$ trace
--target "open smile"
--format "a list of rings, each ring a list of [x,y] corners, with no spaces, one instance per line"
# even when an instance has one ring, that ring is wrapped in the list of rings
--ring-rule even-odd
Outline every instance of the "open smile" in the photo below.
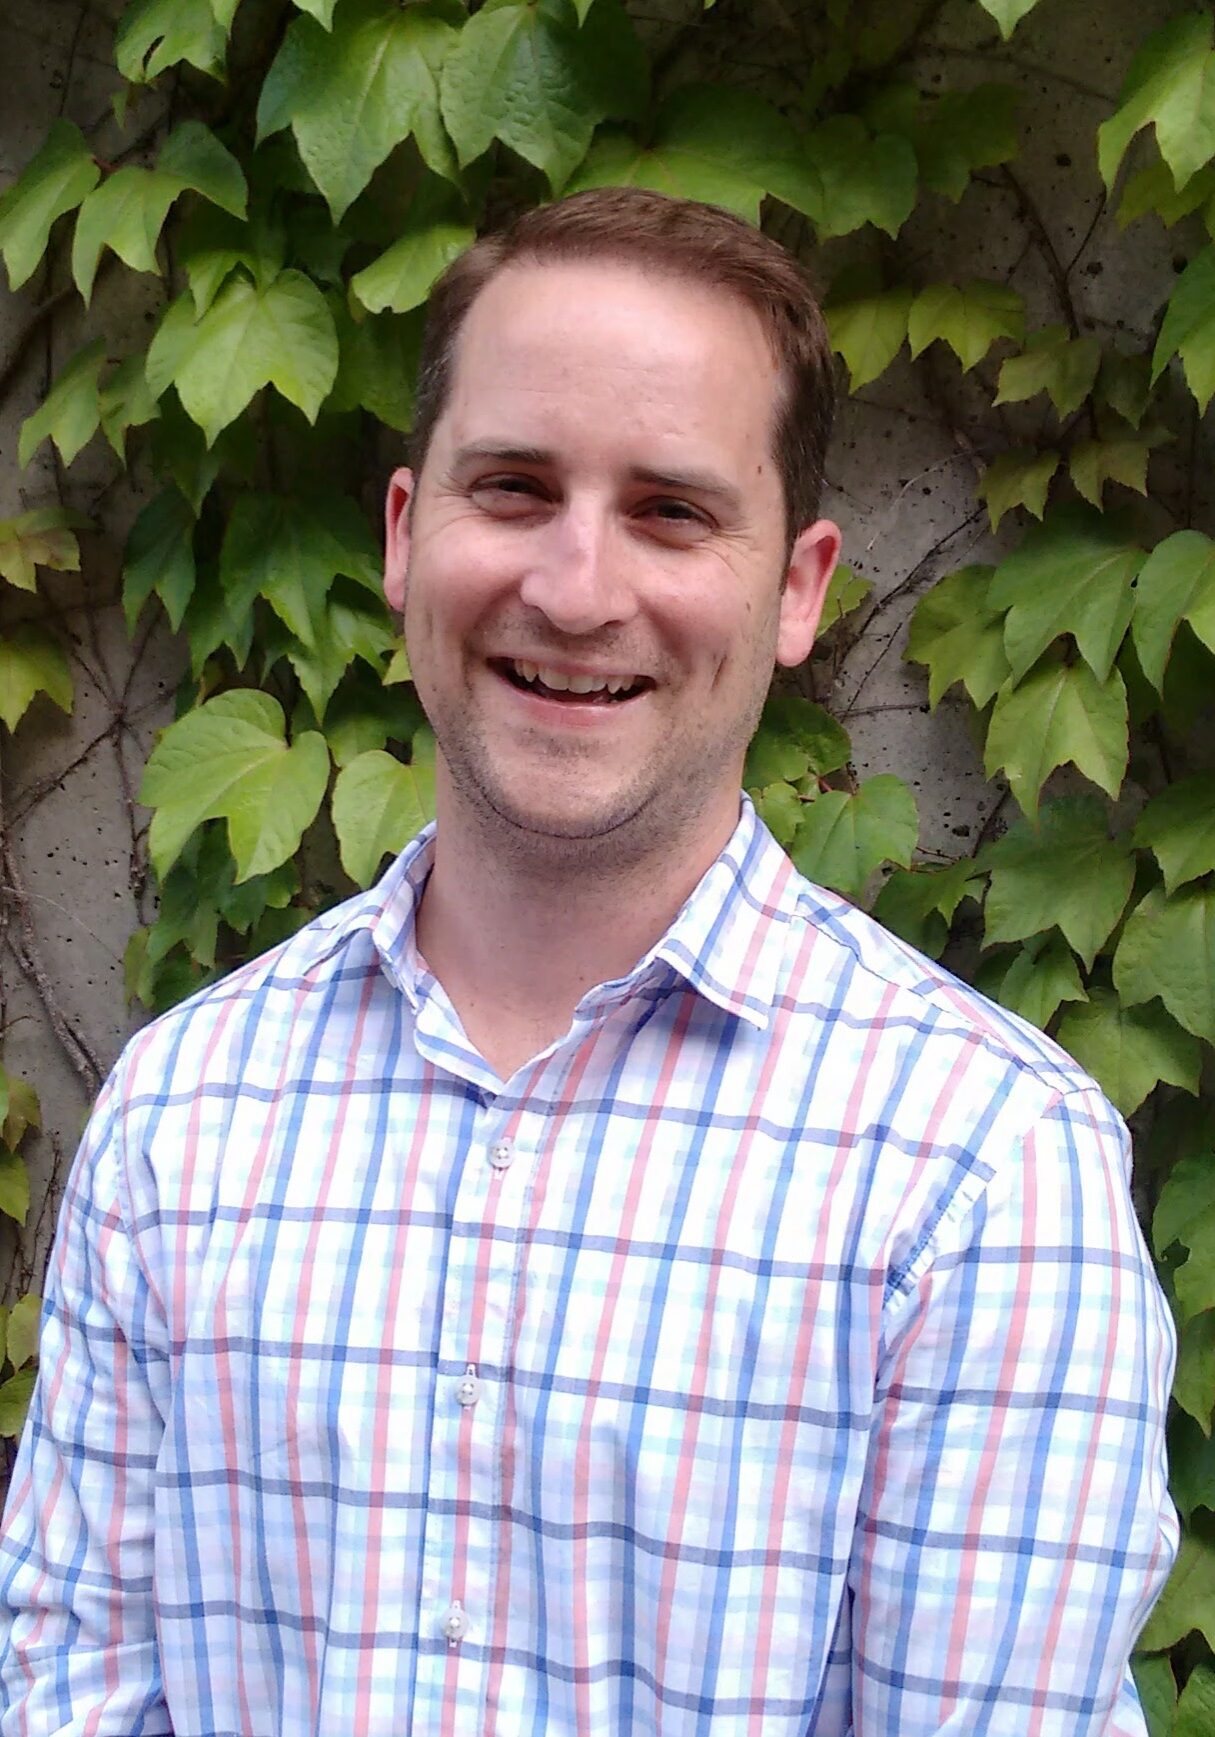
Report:
[[[571,706],[616,705],[626,702],[653,688],[655,684],[650,677],[624,672],[571,672],[521,659],[507,658],[491,658],[490,667],[518,690]]]

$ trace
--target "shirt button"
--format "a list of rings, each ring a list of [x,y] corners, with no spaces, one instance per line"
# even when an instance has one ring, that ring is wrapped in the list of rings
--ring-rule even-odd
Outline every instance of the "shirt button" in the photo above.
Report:
[[[514,1154],[511,1144],[507,1139],[496,1142],[490,1149],[489,1160],[494,1169],[503,1170],[509,1167],[513,1160]]]
[[[456,1389],[456,1396],[460,1405],[466,1408],[470,1408],[476,1404],[480,1395],[481,1384],[475,1373],[475,1366],[470,1364],[466,1370]]]
[[[449,1606],[442,1619],[442,1631],[450,1646],[454,1646],[468,1633],[469,1619],[458,1601]]]

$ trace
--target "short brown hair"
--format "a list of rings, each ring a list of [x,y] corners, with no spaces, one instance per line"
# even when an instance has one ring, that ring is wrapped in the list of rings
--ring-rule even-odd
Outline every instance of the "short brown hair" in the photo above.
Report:
[[[528,210],[503,229],[483,237],[449,266],[432,289],[421,351],[411,446],[413,466],[420,472],[450,390],[456,340],[477,294],[500,272],[514,263],[602,258],[630,262],[651,271],[714,285],[741,298],[759,317],[786,383],[774,433],[774,456],[783,482],[789,539],[817,516],[835,400],[834,366],[824,320],[806,271],[782,246],[742,220],[716,207],[633,187],[612,187],[583,192],[552,204]]]

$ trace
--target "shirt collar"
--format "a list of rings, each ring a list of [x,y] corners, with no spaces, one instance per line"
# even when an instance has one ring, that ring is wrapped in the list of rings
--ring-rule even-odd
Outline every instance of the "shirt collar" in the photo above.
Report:
[[[602,987],[623,997],[654,976],[656,968],[664,964],[714,1004],[764,1030],[772,1010],[786,938],[785,927],[796,911],[798,878],[788,858],[759,819],[749,798],[743,793],[739,821],[726,846],[696,886],[666,932],[622,980]],[[369,930],[388,976],[417,1008],[424,969],[415,940],[416,909],[433,862],[435,827],[432,822],[407,845],[376,886],[368,919]]]

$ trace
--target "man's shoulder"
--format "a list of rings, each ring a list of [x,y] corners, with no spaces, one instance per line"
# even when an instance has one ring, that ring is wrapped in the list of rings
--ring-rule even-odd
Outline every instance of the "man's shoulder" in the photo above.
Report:
[[[311,919],[283,941],[203,988],[146,1024],[128,1041],[116,1069],[128,1099],[141,1093],[164,1093],[176,1075],[230,1070],[235,1052],[264,1043],[307,999],[326,997],[337,982],[358,980],[379,966],[372,928],[384,905],[379,887],[352,896]]]
[[[1072,1058],[1040,1028],[994,1001],[896,935],[848,900],[795,874],[786,905],[789,922],[788,947],[798,962],[791,963],[806,1001],[834,1012],[837,1016],[888,1032],[892,1040],[947,1051],[979,1048],[995,1062],[1035,1078],[1050,1096],[1093,1089],[1094,1082]]]

